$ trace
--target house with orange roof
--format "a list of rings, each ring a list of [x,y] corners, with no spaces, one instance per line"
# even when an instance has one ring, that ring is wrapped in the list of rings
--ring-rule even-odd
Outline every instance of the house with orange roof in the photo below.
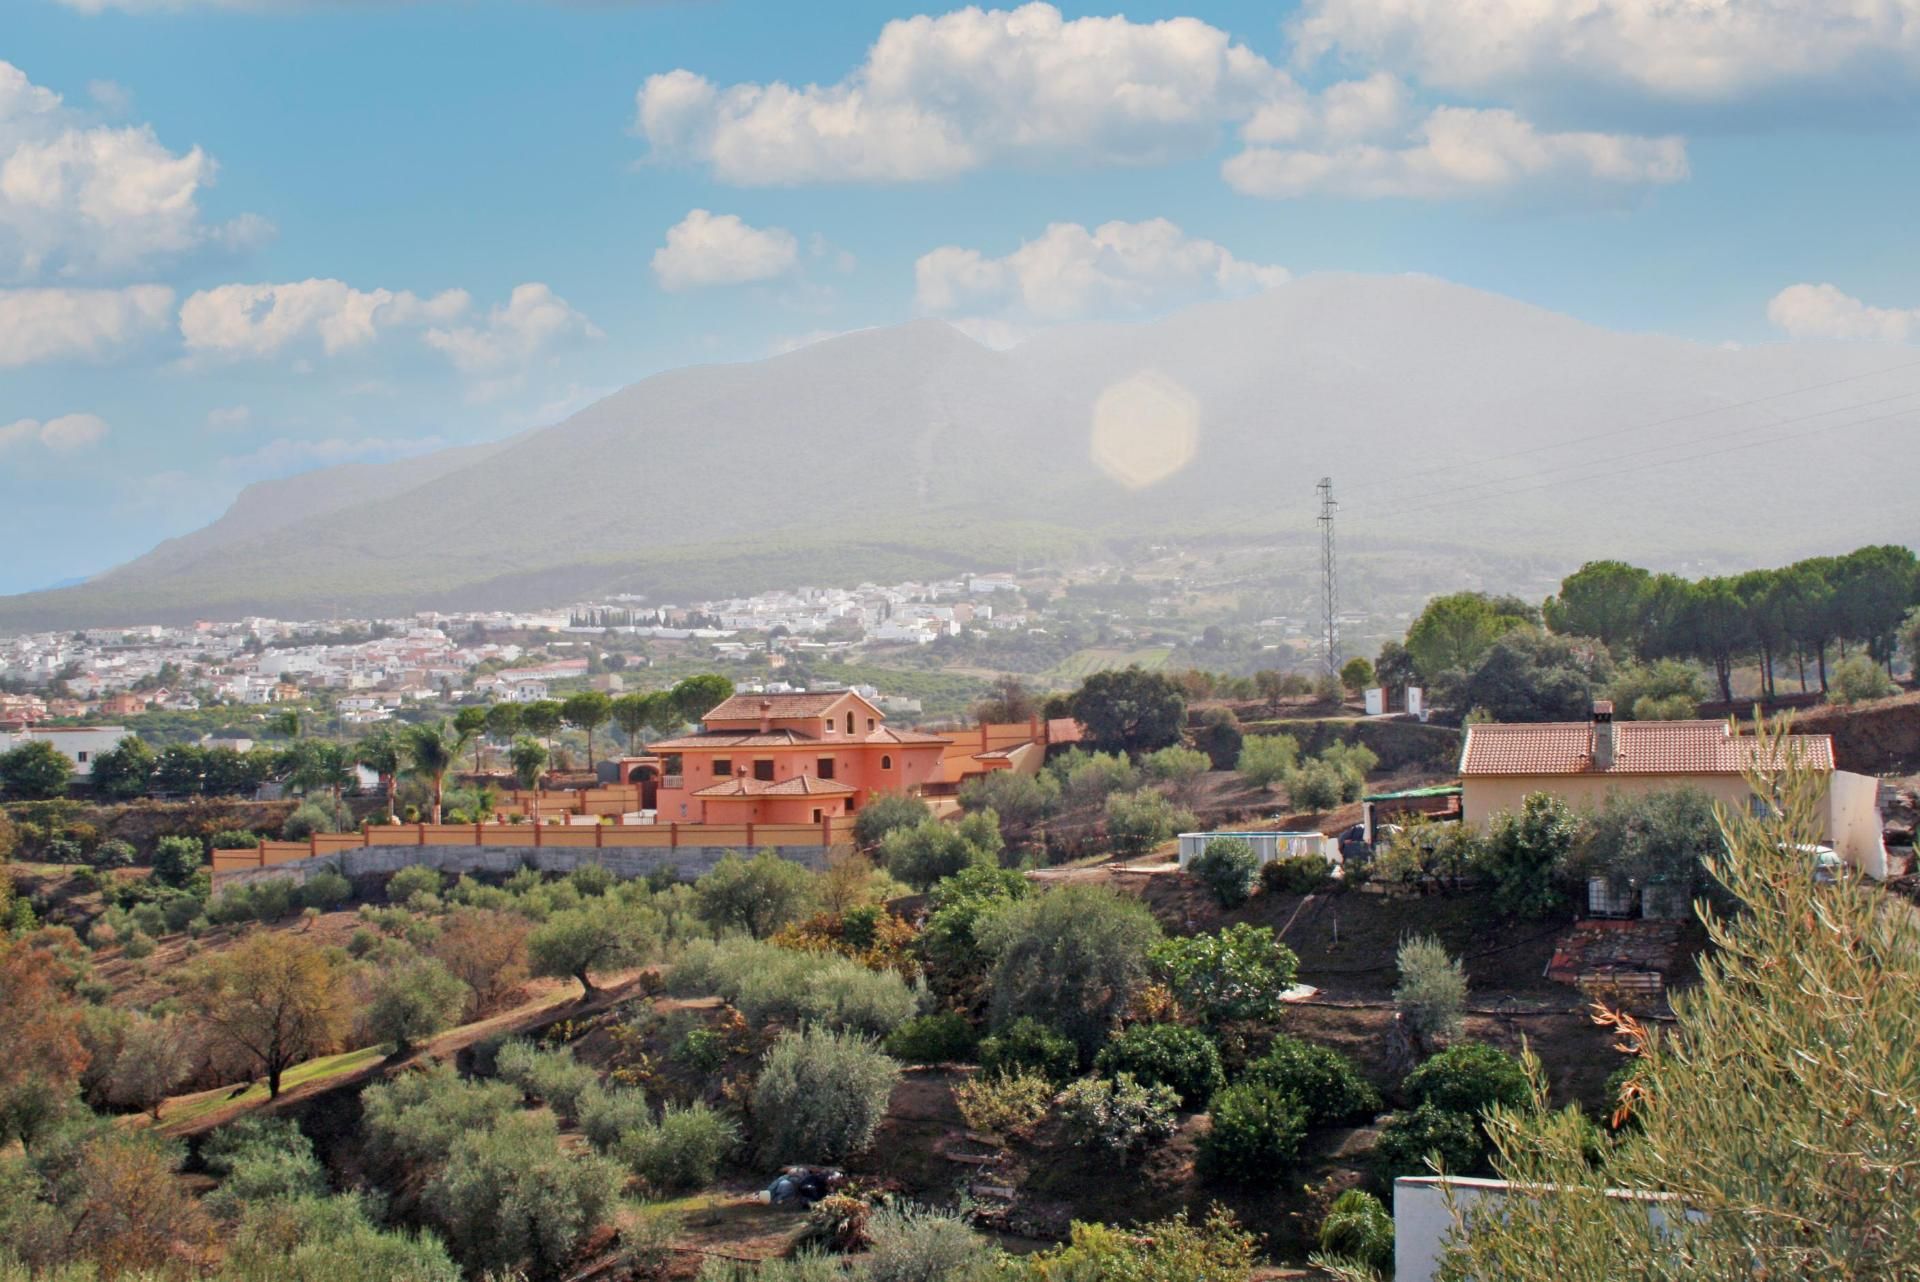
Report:
[[[1575,810],[1598,811],[1610,796],[1691,788],[1726,806],[1742,809],[1766,804],[1753,793],[1747,775],[1760,762],[1762,740],[1739,732],[1730,721],[1614,721],[1612,703],[1599,700],[1586,722],[1476,724],[1468,726],[1460,760],[1463,821],[1484,829],[1497,813],[1518,810],[1527,796],[1540,791],[1556,795]],[[1827,839],[1842,856],[1876,879],[1887,875],[1887,854],[1883,843],[1878,779],[1837,769],[1832,737],[1824,734],[1787,734],[1780,739],[1781,751],[1796,763],[1828,778]]]
[[[640,786],[643,808],[654,810],[661,821],[689,823],[814,823],[853,815],[874,797],[889,793],[918,795],[936,775],[949,740],[943,736],[887,726],[885,714],[854,691],[807,692],[737,694],[708,712],[697,732],[647,744],[647,757],[623,759],[620,778]]]

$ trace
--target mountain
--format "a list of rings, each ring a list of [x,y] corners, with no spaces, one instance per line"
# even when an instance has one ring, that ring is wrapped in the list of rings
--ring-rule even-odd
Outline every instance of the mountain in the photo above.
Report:
[[[1307,276],[1258,296],[1201,305],[1149,323],[1060,327],[1005,351],[988,350],[937,320],[857,332],[755,362],[687,368],[643,380],[547,429],[389,464],[333,468],[249,487],[217,522],[78,586],[0,598],[0,627],[542,604],[623,590],[664,598],[1000,567],[1164,535],[1236,537],[1310,530],[1318,477],[1337,479],[1345,546],[1473,548],[1565,560],[1617,554],[1657,563],[1754,563],[1920,534],[1901,474],[1920,394],[1910,349],[1860,344],[1727,347],[1607,331],[1526,304],[1427,277]]]

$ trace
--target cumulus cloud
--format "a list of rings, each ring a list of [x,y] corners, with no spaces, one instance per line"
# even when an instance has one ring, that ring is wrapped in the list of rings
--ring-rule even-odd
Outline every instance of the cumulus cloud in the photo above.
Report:
[[[663,288],[674,291],[707,286],[730,285],[773,279],[792,270],[798,259],[798,242],[790,232],[777,227],[755,228],[733,214],[718,215],[697,207],[666,233],[666,244],[654,253],[651,262],[653,272]]]
[[[241,404],[231,406],[217,407],[207,413],[205,425],[209,432],[228,432],[241,430],[249,425],[252,419],[252,410],[248,405]]]
[[[1920,308],[1888,308],[1869,305],[1830,284],[1799,283],[1782,290],[1769,301],[1766,314],[1772,323],[1794,338],[1868,340],[1901,343],[1920,333]]]
[[[108,434],[108,425],[97,416],[83,413],[67,415],[44,421],[22,419],[0,427],[0,453],[35,442],[54,453],[70,453],[88,448],[96,444]]]
[[[1138,24],[1123,17],[1067,19],[1051,4],[1031,3],[1012,10],[967,9],[888,22],[861,65],[835,84],[793,87],[782,83],[718,85],[685,68],[654,76],[638,92],[636,126],[657,158],[704,163],[720,180],[738,185],[775,185],[827,181],[903,182],[948,178],[1000,158],[1082,164],[1145,163],[1205,150],[1217,142],[1221,124],[1243,120],[1290,82],[1283,71],[1195,17]]]
[[[538,282],[519,285],[513,290],[508,304],[493,306],[483,324],[453,328],[432,328],[424,335],[427,345],[445,354],[459,370],[469,373],[495,373],[520,367],[553,348],[567,343],[604,337],[592,323],[546,285]]]
[[[1716,102],[1795,85],[1849,93],[1903,83],[1910,89],[1920,68],[1920,0],[1583,0],[1580,4],[1533,0],[1306,0],[1293,28],[1303,60],[1331,51],[1353,60],[1396,68],[1440,89],[1476,92],[1563,87],[1571,77],[1670,101]]]
[[[170,320],[174,294],[170,288],[153,284],[120,289],[28,289],[0,290],[0,368],[16,367],[50,360],[103,357],[113,349],[164,328]]]
[[[1056,223],[1006,256],[992,257],[972,248],[945,245],[922,256],[916,263],[916,301],[923,310],[940,314],[971,313],[968,332],[995,346],[1017,339],[1016,318],[1055,323],[1089,316],[1147,312],[1204,297],[1245,293],[1277,285],[1289,277],[1283,267],[1246,262],[1211,240],[1189,236],[1170,220],[1158,219],[1135,223],[1112,221],[1090,230],[1078,223]]]
[[[229,284],[194,293],[180,308],[180,328],[189,351],[205,355],[235,358],[264,358],[279,354],[291,346],[316,343],[330,356],[371,343],[386,329],[451,321],[465,312],[472,300],[463,290],[450,290],[426,299],[407,291],[359,290],[331,278],[280,284]]]
[[[1243,194],[1279,199],[1325,194],[1355,198],[1395,197],[1449,199],[1503,194],[1524,184],[1552,188],[1566,193],[1610,196],[1634,189],[1683,181],[1689,172],[1685,141],[1677,137],[1654,137],[1586,131],[1545,132],[1511,110],[1441,107],[1427,114],[1405,137],[1389,141],[1347,140],[1324,128],[1318,146],[1252,146],[1225,161],[1221,171],[1229,185]]]
[[[31,83],[19,68],[0,60],[0,274],[26,279],[43,275],[94,276],[125,272],[208,245],[244,246],[256,243],[271,231],[264,220],[251,216],[216,226],[203,220],[198,194],[213,182],[217,165],[198,147],[179,153],[161,144],[151,126],[91,127],[53,92]]]

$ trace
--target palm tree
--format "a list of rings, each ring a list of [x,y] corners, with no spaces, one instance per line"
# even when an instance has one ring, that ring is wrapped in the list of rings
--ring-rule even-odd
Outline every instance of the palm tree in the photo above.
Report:
[[[405,732],[404,751],[409,771],[416,776],[429,781],[433,796],[432,816],[436,825],[441,822],[444,779],[455,763],[460,745],[448,738],[444,724],[421,724],[410,725]]]
[[[517,780],[523,789],[531,790],[536,787],[549,759],[549,752],[538,740],[529,736],[522,736],[514,741],[509,756]]]
[[[383,727],[361,741],[356,758],[360,764],[375,772],[380,778],[386,797],[389,823],[396,819],[396,798],[398,777],[407,764],[405,745],[392,729]]]
[[[347,745],[334,742],[313,743],[305,754],[304,769],[307,781],[304,786],[327,788],[336,802],[340,800],[343,789],[357,782],[354,755]]]

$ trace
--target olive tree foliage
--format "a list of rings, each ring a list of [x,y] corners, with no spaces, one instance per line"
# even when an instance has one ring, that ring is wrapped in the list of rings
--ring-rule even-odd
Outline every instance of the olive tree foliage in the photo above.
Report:
[[[695,911],[701,919],[717,929],[740,929],[760,940],[813,910],[817,895],[814,876],[806,867],[765,849],[749,859],[731,852],[695,883]]]
[[[664,934],[665,922],[655,909],[607,896],[584,901],[581,907],[554,912],[527,938],[528,958],[534,974],[575,979],[582,985],[583,998],[595,992],[591,973],[638,964],[658,945]]]
[[[1573,870],[1581,876],[1605,878],[1617,890],[1663,881],[1691,891],[1701,883],[1706,862],[1725,848],[1712,801],[1696,788],[1677,788],[1646,793],[1613,795],[1585,824],[1573,860]]]
[[[1137,666],[1100,672],[1088,676],[1069,701],[1073,717],[1085,727],[1095,749],[1132,755],[1147,753],[1179,742],[1186,715],[1186,698],[1178,684],[1164,674],[1145,671]]]
[[[763,1159],[771,1163],[840,1161],[867,1148],[878,1127],[901,1069],[867,1037],[813,1025],[785,1034],[767,1051],[751,1098],[755,1139]]]
[[[1104,810],[1105,829],[1108,841],[1117,856],[1124,858],[1140,858],[1182,831],[1197,827],[1197,818],[1157,791],[1143,789],[1132,793],[1116,793],[1107,798]]]
[[[471,990],[437,959],[419,958],[384,969],[374,981],[364,1016],[367,1030],[377,1042],[393,1044],[395,1056],[406,1054],[415,1045],[455,1023],[466,1005]]]
[[[1026,1015],[1058,1030],[1076,1044],[1084,1061],[1092,1057],[1150,976],[1148,952],[1162,935],[1154,917],[1140,901],[1099,886],[1065,885],[1033,898],[1013,901],[976,925],[976,938],[992,959],[990,1019],[997,1030]]]
[[[894,828],[882,841],[879,850],[888,873],[923,892],[942,880],[972,866],[996,867],[1003,845],[998,814],[989,809],[970,813],[957,824],[930,818],[913,827]]]
[[[899,793],[885,793],[871,800],[855,817],[854,828],[855,841],[862,850],[875,850],[893,829],[914,827],[932,818],[931,811],[919,798]]]
[[[1461,1028],[1467,992],[1467,981],[1462,964],[1451,956],[1439,941],[1429,936],[1415,936],[1400,944],[1396,959],[1400,979],[1394,991],[1395,1004],[1417,1042],[1425,1044],[1457,1035]]]
[[[1709,861],[1709,871],[1739,905],[1735,912],[1702,911],[1714,948],[1702,956],[1700,984],[1673,993],[1674,1024],[1655,1032],[1620,1014],[1612,1020],[1640,1060],[1620,1106],[1635,1124],[1597,1150],[1577,1110],[1550,1111],[1540,1062],[1527,1057],[1532,1099],[1521,1109],[1495,1108],[1488,1123],[1498,1174],[1539,1191],[1507,1202],[1451,1248],[1440,1273],[1449,1282],[1496,1277],[1521,1282],[1641,1282],[1739,1277],[1869,1279],[1920,1277],[1920,1220],[1913,1199],[1899,1195],[1917,1166],[1912,1120],[1920,1113],[1920,1065],[1912,1035],[1920,1004],[1920,921],[1908,906],[1852,877],[1821,883],[1802,849],[1819,841],[1824,815],[1823,780],[1763,747],[1758,760],[1785,763],[1750,780],[1757,793],[1775,799],[1777,815],[1721,811],[1728,850]],[[1651,1220],[1642,1204],[1613,1195],[1623,1187],[1665,1196],[1694,1214]]]

